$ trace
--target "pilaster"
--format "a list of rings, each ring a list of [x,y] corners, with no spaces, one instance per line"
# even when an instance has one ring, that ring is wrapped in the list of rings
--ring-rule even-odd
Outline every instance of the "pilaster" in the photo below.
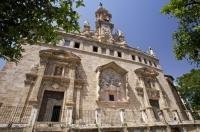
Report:
[[[149,100],[146,88],[144,82],[145,81],[141,81],[144,93],[144,108],[146,109],[146,113],[148,117],[148,120],[151,122],[155,122],[156,120],[151,106]],[[142,80],[144,80],[143,78]]]
[[[81,90],[83,86],[76,86],[76,118],[79,119],[80,117],[80,101],[81,97],[80,99],[81,94]]]
[[[34,87],[33,85],[33,90],[32,91],[29,99],[30,103],[36,103],[38,100],[37,96],[38,96],[39,89],[41,85],[44,74],[45,69],[46,65],[43,64],[42,63],[38,69],[38,77],[36,81]]]
[[[74,84],[75,80],[75,67],[74,66],[70,66],[69,75],[70,80],[69,85],[66,92],[65,98],[65,102],[67,106],[71,106],[74,105],[73,97],[74,91],[74,86],[75,82]]]

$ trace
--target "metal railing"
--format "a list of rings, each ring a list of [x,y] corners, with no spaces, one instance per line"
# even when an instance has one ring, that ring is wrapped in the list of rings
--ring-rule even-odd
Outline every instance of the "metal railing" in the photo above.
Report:
[[[1,106],[0,109],[0,124],[28,124],[31,114],[31,107],[24,107],[8,106]]]
[[[58,111],[57,111],[53,113],[53,111],[44,113],[44,114],[48,114],[43,117],[52,117],[47,120],[45,118],[36,121],[43,122],[48,122],[57,123],[62,122],[68,124],[67,120],[71,117],[71,125],[82,126],[91,126],[89,125],[97,126],[95,125],[104,126],[118,126],[127,125],[129,126],[148,123],[150,117],[149,117],[145,111],[144,109],[143,111],[137,110],[107,110],[103,109],[93,110],[80,110],[79,117],[77,117],[73,115],[69,116],[69,112],[66,108],[65,110],[60,110],[58,114]],[[4,106],[0,107],[0,124],[28,124],[31,119],[32,114],[31,116],[32,108],[30,107],[25,107],[7,106]],[[200,118],[200,112],[189,112],[189,114],[188,115],[188,111],[184,113],[175,111],[176,112],[168,112],[172,114],[170,114],[170,121],[174,122],[179,121],[181,122],[186,121],[199,120]],[[155,122],[161,122],[166,123],[166,120],[161,119],[166,117],[162,114],[161,113],[160,119],[155,120]],[[182,118],[185,113],[189,117],[184,119]]]
[[[75,120],[75,124],[73,125],[84,126],[88,126],[92,125],[97,124],[100,126],[122,126],[124,123],[129,124],[135,124],[144,123],[142,119],[142,114],[141,116],[140,111],[126,110],[127,111],[115,110],[97,110],[99,111],[91,110],[83,110],[85,111],[81,111],[81,117],[78,119],[73,119]]]

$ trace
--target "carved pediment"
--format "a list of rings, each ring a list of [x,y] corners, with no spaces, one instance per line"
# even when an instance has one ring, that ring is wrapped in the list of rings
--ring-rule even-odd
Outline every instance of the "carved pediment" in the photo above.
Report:
[[[100,72],[99,79],[99,89],[100,87],[99,94],[99,101],[117,101],[122,102],[120,101],[125,101],[127,100],[126,93],[126,75],[127,71],[119,66],[114,62],[112,62],[105,65],[98,67],[97,70],[98,71]]]
[[[62,61],[69,61],[80,62],[81,59],[79,59],[81,58],[71,52],[66,52],[68,51],[60,50],[48,49],[46,50],[41,50],[39,53],[39,54],[42,59],[47,58],[54,59]]]
[[[105,69],[112,69],[118,73],[122,75],[126,74],[127,72],[127,71],[114,62],[110,62],[110,63],[103,65],[99,67],[98,67],[96,71],[100,71],[100,72]]]
[[[136,69],[135,72],[136,74],[142,77],[150,77],[154,78],[160,74],[153,69],[145,67],[142,68]]]

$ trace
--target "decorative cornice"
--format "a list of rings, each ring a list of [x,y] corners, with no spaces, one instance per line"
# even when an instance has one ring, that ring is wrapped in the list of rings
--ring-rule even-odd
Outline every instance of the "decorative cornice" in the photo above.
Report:
[[[109,59],[121,61],[129,63],[133,63],[141,66],[151,68],[157,71],[161,71],[162,73],[163,70],[157,67],[153,67],[140,62],[135,61],[127,59],[125,59],[113,56],[102,54],[97,53],[93,52],[83,51],[85,50],[80,50],[75,48],[65,47],[67,50],[74,52],[78,52],[79,53],[93,55],[100,56],[104,58],[108,58]],[[60,46],[57,46],[58,49],[62,49],[64,47]]]
[[[108,108],[126,108],[129,104],[129,102],[127,101],[100,101],[98,100],[96,101],[99,106],[99,107]]]
[[[76,102],[70,101],[66,101],[65,105],[69,106],[73,106],[75,103]]]
[[[75,79],[75,87],[82,86],[85,84],[85,80],[79,79]]]
[[[48,81],[56,82],[61,83],[67,83],[67,85],[70,81],[70,79],[65,77],[59,76],[45,75],[43,76],[43,80]]]
[[[124,69],[117,64],[113,61],[109,63],[98,67],[96,70],[96,73],[98,71],[102,71],[102,70],[110,68],[116,71],[121,74],[123,74],[123,75],[127,73],[128,71]]]
[[[155,78],[160,74],[153,69],[154,68],[143,67],[141,68],[139,68],[135,70],[135,73],[140,76],[146,78],[150,77],[151,78]]]
[[[59,61],[69,62],[74,63],[80,63],[81,60],[80,57],[79,57],[76,55],[70,52],[69,52],[62,50],[46,49],[48,50],[43,50],[39,51],[39,55],[41,59],[48,60],[46,59],[51,59]]]
[[[111,43],[99,42],[98,39],[90,38],[91,37],[86,37],[82,35],[78,34],[67,33],[62,31],[58,31],[58,34],[63,36],[70,37],[71,37],[85,41],[87,41],[92,43],[96,43],[102,46],[104,46],[116,48],[118,49],[118,48],[123,50],[127,50],[129,52],[131,51],[141,55],[149,56],[148,57],[157,61],[159,61],[157,57],[156,59],[156,57],[149,54],[136,48],[135,48],[128,46],[119,45],[114,43],[113,44]]]

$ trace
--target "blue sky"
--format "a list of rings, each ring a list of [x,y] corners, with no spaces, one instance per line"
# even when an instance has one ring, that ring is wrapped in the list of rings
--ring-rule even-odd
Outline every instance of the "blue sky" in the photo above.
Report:
[[[161,63],[162,68],[166,74],[169,74],[175,77],[181,76],[182,74],[191,71],[189,70],[195,67],[191,65],[185,61],[178,61],[176,60],[172,51],[173,50],[173,46],[172,33],[176,30],[177,26],[176,20],[167,16],[160,14],[160,10],[162,6],[169,2],[169,0],[101,0],[105,8],[109,10],[113,17],[111,21],[115,24],[115,28],[119,29],[123,31],[126,37],[126,39],[130,46],[138,47],[144,51],[147,51],[148,47],[150,46],[155,50],[156,54],[160,60],[160,65]],[[86,20],[90,22],[90,23],[94,30],[95,16],[95,12],[98,7],[100,0],[84,0],[86,6],[78,9],[81,16],[80,23],[81,24]],[[4,62],[0,59],[0,68],[2,68]]]
[[[162,15],[160,11],[165,4],[169,2],[169,0],[101,0],[105,8],[109,10],[112,15],[112,21],[115,25],[115,27],[123,31],[126,37],[127,42],[134,47],[138,47],[144,51],[147,51],[148,47],[152,47],[155,51],[160,61],[161,66],[165,73],[165,74],[169,74],[175,77],[175,78],[185,73],[190,71],[194,66],[190,65],[187,61],[177,61],[173,53],[173,46],[172,33],[177,29],[177,23],[175,19],[169,16]],[[86,6],[78,10],[81,14],[81,18],[80,23],[82,24],[85,20],[89,21],[94,30],[95,16],[95,12],[98,7],[100,0],[85,0],[85,4]]]

